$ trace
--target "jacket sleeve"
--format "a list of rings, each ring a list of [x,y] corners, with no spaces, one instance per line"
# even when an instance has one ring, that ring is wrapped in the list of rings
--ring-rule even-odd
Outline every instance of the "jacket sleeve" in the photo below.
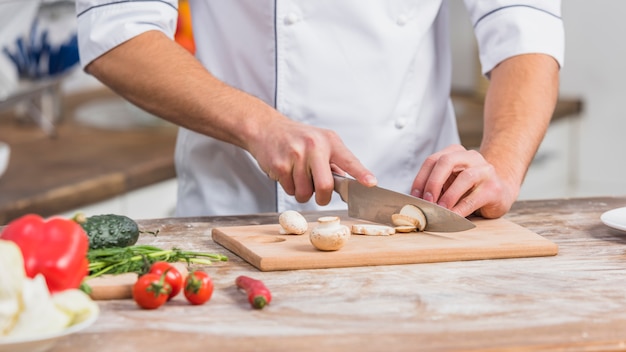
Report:
[[[150,30],[158,30],[173,38],[176,29],[178,12],[178,0],[154,0],[132,1],[106,0],[76,0],[77,26],[80,61],[83,68],[96,58],[133,37]]]
[[[482,73],[486,75],[500,62],[512,56],[531,53],[540,53],[549,55],[555,58],[562,68],[564,61],[564,30],[561,15],[561,0],[504,0],[496,1],[474,0],[464,0],[470,15],[478,45],[480,62],[482,67]]]

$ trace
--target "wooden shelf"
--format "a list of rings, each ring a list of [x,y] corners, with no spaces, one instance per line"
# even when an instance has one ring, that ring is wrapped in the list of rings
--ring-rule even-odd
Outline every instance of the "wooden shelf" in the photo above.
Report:
[[[54,137],[47,134],[35,123],[17,119],[11,112],[0,113],[0,139],[11,146],[11,155],[8,168],[0,180],[0,226],[28,212],[48,216],[104,200],[146,186],[176,177],[173,158],[177,129],[171,125],[163,125],[122,130],[105,130],[79,124],[73,118],[75,109],[84,103],[96,99],[121,99],[108,90],[98,90],[72,96],[63,100],[63,113]]]
[[[467,91],[457,90],[452,92],[452,100],[457,117],[457,122],[462,144],[467,148],[479,148],[482,139],[483,129],[483,98],[472,91]],[[552,122],[566,118],[570,118],[578,116],[582,112],[583,106],[582,100],[574,99],[562,98],[558,100],[552,119]]]

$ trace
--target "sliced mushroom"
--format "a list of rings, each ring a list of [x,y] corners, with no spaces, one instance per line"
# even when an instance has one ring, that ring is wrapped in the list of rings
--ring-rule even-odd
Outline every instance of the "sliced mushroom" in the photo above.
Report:
[[[417,228],[414,226],[409,226],[403,225],[405,226],[395,226],[394,228],[397,234],[398,233],[408,233],[417,231]]]
[[[415,226],[418,231],[424,231],[426,226],[427,222],[425,215],[420,208],[416,206],[411,204],[406,204],[408,205],[403,206],[400,211],[398,215],[402,215],[402,218],[407,217],[415,220],[416,222]]]
[[[281,227],[279,230],[279,234],[286,234],[301,235],[305,233],[308,229],[308,223],[306,219],[299,212],[292,210],[287,210],[279,215],[279,223]]]
[[[415,218],[408,215],[396,213],[397,214],[392,214],[392,221],[393,225],[398,226],[402,226],[417,227],[419,220]]]
[[[384,225],[372,224],[353,224],[351,228],[351,232],[355,234],[374,236],[387,236],[395,234],[395,229],[392,227]]]

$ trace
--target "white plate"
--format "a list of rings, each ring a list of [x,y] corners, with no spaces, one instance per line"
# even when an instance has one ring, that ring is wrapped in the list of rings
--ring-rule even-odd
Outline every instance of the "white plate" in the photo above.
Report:
[[[614,209],[606,212],[601,215],[601,221],[606,225],[612,228],[624,231],[626,231],[626,206],[621,208]]]
[[[91,312],[89,317],[77,324],[73,325],[62,331],[57,333],[47,334],[35,337],[25,338],[26,337],[12,338],[0,338],[0,352],[42,352],[50,350],[60,338],[83,330],[92,325],[97,319],[100,311],[96,309]]]

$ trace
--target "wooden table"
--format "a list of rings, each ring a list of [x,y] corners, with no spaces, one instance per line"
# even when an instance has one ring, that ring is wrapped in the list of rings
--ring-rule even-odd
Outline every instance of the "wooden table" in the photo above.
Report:
[[[131,300],[100,301],[101,316],[95,324],[86,330],[61,340],[54,351],[256,351],[351,350],[366,351],[463,350],[522,351],[533,350],[556,351],[603,351],[626,350],[626,233],[608,228],[598,219],[604,211],[626,205],[626,197],[525,201],[516,203],[506,218],[528,228],[558,244],[561,250],[557,256],[532,258],[273,272],[260,272],[211,240],[211,228],[219,226],[271,223],[276,221],[277,213],[231,217],[154,219],[139,222],[144,230],[160,230],[159,236],[143,235],[139,241],[166,247],[175,246],[225,254],[230,260],[203,268],[213,276],[216,288],[212,300],[203,306],[189,306],[181,296],[155,311],[140,310]],[[251,309],[242,293],[235,288],[234,279],[242,273],[262,279],[273,292],[272,304],[261,311]],[[309,213],[306,217],[314,221],[319,214]]]

